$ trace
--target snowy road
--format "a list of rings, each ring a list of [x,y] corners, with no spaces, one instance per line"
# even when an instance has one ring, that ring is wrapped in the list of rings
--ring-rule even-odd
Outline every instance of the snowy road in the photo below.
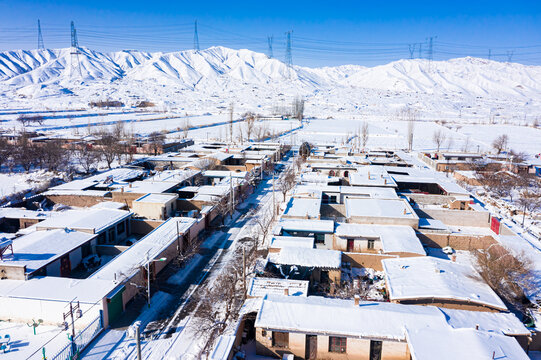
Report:
[[[259,184],[254,193],[238,206],[238,210],[230,220],[225,231],[217,231],[210,236],[202,243],[200,252],[205,255],[192,258],[189,264],[182,270],[182,274],[174,275],[172,282],[179,286],[187,288],[175,303],[177,307],[167,321],[162,323],[160,328],[155,331],[151,338],[142,341],[142,359],[194,359],[199,358],[199,354],[206,341],[194,336],[190,322],[197,306],[195,302],[190,302],[194,294],[205,286],[209,286],[225,267],[231,263],[238,240],[251,235],[253,227],[257,226],[253,220],[253,214],[248,211],[260,205],[260,211],[268,211],[273,201],[272,178],[267,178]],[[137,359],[135,340],[127,337],[124,331],[109,329],[85,351],[82,358],[88,360],[115,359]],[[155,306],[154,298],[158,293],[153,296],[152,302],[153,306],[149,309],[145,309],[138,319],[155,316],[160,309]],[[282,198],[276,194],[276,201]]]

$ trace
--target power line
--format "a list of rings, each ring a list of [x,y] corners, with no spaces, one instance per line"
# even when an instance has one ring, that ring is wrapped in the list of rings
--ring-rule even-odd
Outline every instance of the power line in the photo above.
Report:
[[[37,49],[44,49],[44,43],[42,35],[41,27],[39,18],[38,20],[38,36],[37,45]]]
[[[411,44],[408,44],[410,56],[410,59],[413,59],[414,54],[416,45],[415,43]]]

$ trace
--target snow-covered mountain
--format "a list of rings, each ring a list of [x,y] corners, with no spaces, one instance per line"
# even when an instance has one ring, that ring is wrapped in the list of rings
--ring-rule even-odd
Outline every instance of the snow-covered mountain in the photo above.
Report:
[[[475,58],[465,58],[431,62],[421,59],[401,60],[374,67],[366,67],[355,65],[315,68],[296,66],[288,68],[283,62],[246,49],[236,50],[223,47],[213,47],[200,51],[189,50],[169,53],[148,53],[134,50],[104,53],[81,47],[78,57],[73,56],[70,49],[0,51],[0,105],[5,101],[52,100],[75,95],[82,104],[92,98],[107,96],[123,98],[146,98],[160,102],[191,104],[196,101],[200,107],[209,102],[209,97],[222,99],[210,102],[215,105],[232,98],[254,105],[270,104],[278,94],[295,94],[318,98],[324,104],[338,108],[351,104],[361,108],[366,97],[395,97],[400,93],[401,100],[392,106],[420,104],[430,100],[430,96],[436,96],[445,103],[440,103],[442,108],[468,107],[478,99],[495,100],[490,106],[498,108],[498,104],[509,102],[520,104],[539,104],[541,100],[541,66],[528,66],[516,63],[505,63]],[[71,98],[68,103],[77,101]]]

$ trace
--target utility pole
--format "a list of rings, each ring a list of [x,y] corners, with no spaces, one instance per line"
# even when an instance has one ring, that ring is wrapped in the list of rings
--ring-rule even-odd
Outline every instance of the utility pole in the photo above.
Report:
[[[140,324],[136,324],[136,336],[137,354],[137,358],[138,360],[142,360],[141,348],[140,335]]]
[[[275,199],[275,173],[273,170],[273,180],[272,184],[273,190],[271,191],[273,191],[272,195],[273,195],[272,199],[273,203],[273,221],[276,215],[277,209]]]
[[[200,49],[198,36],[197,21],[198,20],[195,20],[194,29],[194,35],[193,46],[195,51],[199,51]]]
[[[80,52],[78,42],[76,29],[73,21],[71,21],[71,41],[70,60],[71,64],[70,71],[70,77],[72,77],[75,69],[75,66],[77,66],[80,77],[82,77],[82,73],[81,68],[79,57]],[[74,65],[76,61],[77,65]]]
[[[44,49],[44,45],[41,28],[40,21],[38,18],[38,34],[37,49]]]
[[[234,209],[234,193],[233,182],[231,172],[230,173],[230,203],[231,201],[230,207],[230,211],[231,217],[233,217]]]
[[[292,30],[285,32],[286,36],[286,49],[285,62],[288,69],[288,79],[292,78],[291,77],[292,60],[291,43],[291,36]]]
[[[267,37],[268,47],[268,56],[269,58],[273,58],[273,37],[272,35]]]
[[[232,102],[230,103],[229,112],[229,125],[230,139],[230,143],[234,142],[233,141],[233,118],[234,106]]]
[[[247,289],[246,282],[246,260],[245,249],[243,246],[242,251],[243,271],[243,298],[246,298]]]
[[[82,317],[82,310],[81,312],[79,301],[74,305],[72,300],[69,304],[69,310],[67,313],[63,313],[64,325],[66,329],[67,325],[66,319],[71,316],[71,337],[70,342],[71,340],[72,356],[74,356],[77,352],[77,346],[75,342],[74,313],[76,313],[78,318]]]

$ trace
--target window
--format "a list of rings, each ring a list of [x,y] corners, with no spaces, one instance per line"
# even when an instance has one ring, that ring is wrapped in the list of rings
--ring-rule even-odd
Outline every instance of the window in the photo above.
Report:
[[[368,239],[368,243],[367,248],[370,249],[374,249],[375,241],[374,239]]]
[[[315,241],[316,245],[318,243],[325,243],[325,234],[317,233],[319,234],[315,234]]]
[[[347,342],[347,338],[343,337],[331,337],[333,336],[329,337],[329,352],[341,353],[345,353],[346,352]]]
[[[289,333],[285,332],[273,332],[272,335],[272,341],[273,347],[286,348],[290,347],[289,346]]]
[[[121,222],[117,225],[117,234],[119,235],[124,233],[125,229],[125,222],[123,221]]]

